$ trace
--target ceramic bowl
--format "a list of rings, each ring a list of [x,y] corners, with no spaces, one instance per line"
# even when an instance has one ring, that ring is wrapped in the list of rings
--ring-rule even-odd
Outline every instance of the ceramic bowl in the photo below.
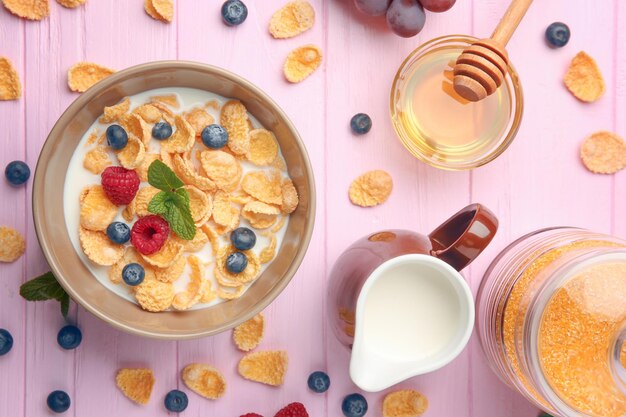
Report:
[[[35,228],[43,252],[55,276],[74,301],[96,316],[115,327],[131,333],[155,338],[180,340],[212,335],[234,327],[249,319],[269,305],[287,285],[296,272],[305,254],[313,229],[315,214],[315,191],[313,173],[303,141],[287,116],[269,96],[248,81],[226,70],[199,63],[176,61],[162,61],[135,66],[119,72],[96,84],[72,103],[59,119],[48,136],[39,158],[34,179],[33,192],[33,211]],[[63,194],[68,165],[73,154],[83,135],[105,107],[116,103],[124,97],[160,87],[187,87],[207,90],[223,96],[240,100],[264,127],[275,133],[300,198],[299,207],[291,215],[285,237],[275,259],[242,297],[204,309],[182,312],[149,313],[104,287],[83,263],[71,243],[64,217]]]

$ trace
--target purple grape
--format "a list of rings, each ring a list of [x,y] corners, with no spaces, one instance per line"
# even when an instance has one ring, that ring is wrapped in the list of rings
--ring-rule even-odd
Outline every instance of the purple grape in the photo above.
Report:
[[[373,16],[377,16],[385,14],[389,6],[390,0],[354,0],[355,5],[357,9],[363,13]]]
[[[411,37],[416,35],[423,29],[425,22],[425,13],[423,8],[417,0],[392,0],[386,14],[387,23],[391,30],[398,35],[404,37]]]
[[[424,9],[433,12],[444,12],[448,10],[455,4],[456,0],[419,0]]]

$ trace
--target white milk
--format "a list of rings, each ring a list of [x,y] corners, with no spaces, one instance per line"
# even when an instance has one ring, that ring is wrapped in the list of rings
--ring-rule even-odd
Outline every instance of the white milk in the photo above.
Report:
[[[136,304],[136,300],[128,287],[122,284],[113,284],[108,277],[108,271],[110,267],[100,266],[91,262],[82,251],[78,237],[79,219],[79,196],[82,189],[87,186],[100,183],[100,176],[92,174],[83,167],[84,156],[93,146],[86,146],[86,141],[95,128],[99,134],[104,133],[108,125],[99,123],[97,119],[83,136],[69,164],[64,185],[64,205],[65,219],[71,241],[75,249],[83,262],[100,283],[120,296]],[[217,101],[221,107],[229,99],[207,91],[189,88],[176,87],[149,90],[130,97],[131,104],[130,111],[142,104],[148,102],[150,97],[159,95],[176,94],[181,108],[173,110],[178,114],[198,106],[203,106],[211,100]],[[213,288],[217,288],[217,282],[213,273],[214,261],[210,245],[206,244],[205,249],[193,254],[203,261],[212,263],[204,272],[212,281]],[[182,276],[174,284],[176,292],[184,291],[189,281],[190,268],[188,264]],[[253,250],[258,255],[263,248],[269,243],[269,239],[256,232],[257,242]],[[282,229],[276,234],[277,244],[277,254],[280,249],[288,223],[288,218]],[[250,163],[240,161],[243,169],[243,175],[253,169],[258,170],[263,169]],[[209,307],[224,301],[217,297],[213,302],[205,304],[197,304],[192,310]],[[148,151],[152,153],[159,153],[159,141],[153,140]],[[219,124],[219,112],[209,106],[207,110]],[[250,120],[256,129],[263,126],[249,113]],[[241,218],[240,226],[251,227],[245,219]],[[116,220],[125,222],[121,215],[121,208]],[[269,264],[261,265],[261,271],[265,270]],[[116,161],[115,155],[111,152],[111,160]],[[226,243],[228,238],[223,237],[221,242]],[[148,183],[142,183],[143,187]],[[92,279],[90,276],[84,279]]]

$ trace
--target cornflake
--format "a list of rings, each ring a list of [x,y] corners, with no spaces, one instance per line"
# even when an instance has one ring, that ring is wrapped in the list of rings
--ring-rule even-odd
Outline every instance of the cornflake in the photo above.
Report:
[[[297,191],[293,183],[289,178],[285,178],[282,183],[282,198],[281,211],[286,214],[292,213],[297,207],[299,203],[299,199]]]
[[[126,146],[122,149],[116,152],[119,161],[121,166],[128,169],[134,169],[142,163],[145,156],[145,147],[142,141],[132,134],[128,134],[128,142]]]
[[[298,35],[313,27],[315,20],[315,11],[309,2],[301,0],[297,0],[288,3],[283,7],[274,13],[270,21],[269,30],[273,37],[279,39],[290,38]]]
[[[141,259],[137,251],[134,247],[130,246],[126,248],[126,249],[122,257],[109,269],[108,274],[109,279],[112,283],[119,284],[123,282],[122,273],[125,266],[131,263],[138,263],[144,268],[145,274],[144,280],[155,279],[155,270]]]
[[[242,351],[247,352],[256,348],[262,341],[264,333],[264,316],[260,313],[251,319],[241,324],[234,329],[233,334],[233,340],[237,347]]]
[[[387,172],[380,170],[375,170],[367,172],[356,179],[350,184],[349,195],[350,199],[353,204],[363,207],[371,207],[385,202],[390,195],[393,188],[393,182],[391,177]]]
[[[81,226],[79,229],[79,239],[84,253],[90,260],[99,265],[106,266],[110,266],[116,263],[123,255],[125,251],[124,246],[115,244],[109,239],[105,233],[98,231],[91,231]]]
[[[245,175],[242,180],[241,186],[244,191],[260,201],[269,204],[282,205],[282,181],[280,172],[276,171],[271,171],[267,172],[263,171],[255,171]]]
[[[185,159],[179,154],[175,154],[171,159],[173,169],[182,181],[190,185],[193,185],[204,191],[213,191],[216,187],[215,183],[211,180],[198,174],[189,161]],[[161,155],[163,162],[167,164],[162,151]]]
[[[115,218],[118,212],[118,207],[110,201],[101,185],[93,185],[83,189],[80,196],[80,225],[88,230],[97,231],[104,231]]]
[[[68,85],[71,90],[77,92],[84,92],[89,88],[98,82],[114,73],[115,71],[97,64],[88,62],[80,62],[72,66],[68,71]]]
[[[383,417],[418,417],[425,413],[428,408],[428,399],[417,391],[408,389],[393,392],[386,395],[383,402]]]
[[[199,259],[192,254],[189,258],[189,263],[192,269],[192,272],[190,276],[190,280],[184,292],[180,292],[175,295],[172,303],[172,307],[177,310],[187,310],[199,302],[202,295],[202,283],[204,279]]]
[[[264,248],[261,251],[259,255],[259,260],[261,264],[266,264],[272,261],[275,256],[277,241],[276,236],[272,234],[273,235],[269,236],[270,240],[269,244]]]
[[[183,253],[183,247],[173,239],[169,238],[160,250],[150,255],[146,255],[142,254],[143,259],[149,264],[158,268],[167,268],[173,265]]]
[[[265,229],[271,227],[276,221],[277,217],[280,213],[280,211],[277,207],[258,201],[253,201],[244,205],[244,206],[241,212],[241,216],[250,222],[251,226],[257,229]]]
[[[200,136],[204,128],[214,123],[214,119],[205,109],[199,108],[194,108],[185,114],[185,119],[191,126],[195,132],[196,136]]]
[[[195,223],[198,227],[205,223],[211,215],[212,211],[212,198],[208,194],[191,185],[187,185],[183,187],[188,193],[190,200],[190,207],[191,215]]]
[[[180,105],[178,101],[178,98],[176,94],[167,94],[169,95],[164,95],[154,96],[150,97],[151,103],[156,104],[161,103],[174,108],[177,109],[181,106]]]
[[[0,100],[15,100],[21,97],[21,85],[18,73],[17,72],[8,58],[4,57],[0,57]]]
[[[134,109],[132,113],[137,115],[141,118],[148,123],[155,123],[161,120],[162,114],[160,110],[153,104],[147,103],[149,104],[144,104]]]
[[[581,50],[573,59],[564,78],[564,82],[569,91],[577,98],[584,102],[593,102],[599,99],[605,93],[605,83],[601,72],[595,60],[585,52]]]
[[[86,2],[86,0],[56,0],[60,5],[66,8],[75,8],[80,6]]]
[[[99,120],[99,122],[105,124],[112,123],[119,120],[122,116],[129,111],[130,107],[130,99],[127,97],[115,105],[111,106],[104,107],[103,116]]]
[[[140,306],[145,310],[152,312],[159,312],[168,309],[171,305],[174,298],[174,289],[172,283],[166,283],[156,280],[144,280],[144,281],[136,287],[135,297]]]
[[[250,353],[244,356],[240,361],[238,367],[238,371],[243,378],[253,381],[262,383],[273,386],[279,386],[283,384],[288,364],[288,356],[286,351],[263,351]]]
[[[191,126],[183,117],[175,116],[175,123],[176,129],[172,136],[161,143],[161,149],[169,153],[181,153],[190,151],[195,142],[195,132]]]
[[[232,100],[225,103],[221,110],[220,123],[228,133],[229,137],[227,147],[236,155],[245,155],[249,147],[249,135],[250,129],[248,113],[244,105],[240,102],[236,100]]]
[[[132,208],[130,209],[132,214],[140,217],[144,217],[151,214],[148,210],[149,203],[155,195],[159,193],[158,189],[149,185],[139,189],[135,197],[131,203]]]
[[[83,167],[93,174],[97,175],[101,174],[104,169],[112,165],[112,162],[110,158],[106,147],[99,145],[86,153],[83,162]]]
[[[2,0],[4,7],[16,16],[31,20],[41,20],[49,15],[49,4],[48,0]]]
[[[25,253],[25,241],[22,235],[16,230],[6,226],[0,226],[0,262],[9,263],[13,262],[20,258]]]
[[[160,154],[146,153],[144,158],[140,165],[135,169],[139,177],[142,182],[148,182],[148,170],[150,165],[156,160],[161,160]]]
[[[120,124],[127,132],[129,136],[132,135],[140,139],[144,146],[148,147],[152,138],[151,129],[147,122],[141,117],[137,114],[128,114],[120,117]]]
[[[151,3],[154,10],[158,15],[162,21],[169,22],[173,21],[174,9],[174,0],[151,0]]]
[[[583,163],[588,170],[595,173],[604,174],[612,174],[626,167],[626,144],[622,138],[614,133],[606,131],[599,131],[586,138],[581,147],[580,155]]]
[[[154,268],[154,278],[162,282],[169,283],[176,281],[180,277],[184,271],[187,264],[187,260],[184,256],[180,256],[171,266],[164,268]]]
[[[219,284],[223,286],[234,287],[249,283],[258,277],[260,270],[260,264],[258,256],[253,251],[243,251],[248,260],[248,265],[243,271],[237,274],[231,273],[226,267],[226,261],[229,255],[237,251],[235,247],[230,244],[219,249],[216,256],[216,263],[215,272]]]
[[[200,395],[208,399],[218,399],[224,395],[226,388],[226,382],[223,375],[216,369],[206,364],[193,363],[186,366],[182,372],[182,377],[183,381],[188,388]]]
[[[135,402],[142,405],[146,405],[150,398],[155,382],[155,378],[151,369],[132,369],[127,368],[119,370],[116,376],[116,385],[125,396]]]
[[[308,45],[298,48],[289,53],[285,62],[283,70],[286,78],[289,82],[298,83],[310,76],[321,64],[322,56],[321,50],[316,45]]]
[[[250,132],[249,147],[246,158],[255,165],[262,166],[270,165],[277,157],[279,149],[278,143],[273,133],[265,129],[255,129]]]
[[[200,152],[200,159],[202,167],[207,177],[221,190],[229,192],[234,190],[238,187],[242,174],[242,167],[232,154],[217,150],[208,150]]]

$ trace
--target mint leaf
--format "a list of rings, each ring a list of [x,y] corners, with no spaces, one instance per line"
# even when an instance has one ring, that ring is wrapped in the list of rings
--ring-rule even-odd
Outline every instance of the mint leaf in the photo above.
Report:
[[[148,183],[154,187],[163,191],[173,191],[185,185],[166,164],[156,159],[149,167],[148,172]]]
[[[61,311],[64,317],[67,316],[69,308],[69,296],[61,286],[51,272],[48,272],[40,276],[25,282],[20,288],[20,295],[28,301],[37,301],[56,300],[61,303]]]
[[[148,206],[148,211],[155,214],[165,214],[167,210],[167,206],[166,204],[170,197],[171,192],[161,191],[154,196],[150,202]]]
[[[174,202],[174,200],[171,200],[166,204],[168,209],[164,216],[173,231],[181,238],[187,240],[191,240],[195,237],[196,227],[187,204],[183,206]]]
[[[187,190],[183,188],[180,188],[175,191],[175,194],[183,198],[186,205],[189,206],[190,202],[190,198],[189,194]]]

